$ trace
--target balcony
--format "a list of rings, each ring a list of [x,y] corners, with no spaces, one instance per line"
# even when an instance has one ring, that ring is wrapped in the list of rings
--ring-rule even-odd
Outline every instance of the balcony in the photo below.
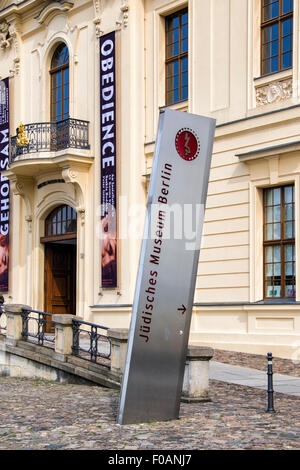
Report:
[[[88,172],[90,167],[94,162],[94,157],[91,151],[89,141],[89,122],[71,118],[56,122],[45,122],[20,125],[17,131],[17,135],[10,137],[10,149],[9,164],[5,174],[11,181],[33,181],[32,178],[38,180],[42,179],[46,176],[56,174],[58,179],[64,179],[68,181],[71,174],[83,175]]]
[[[11,137],[11,142],[10,163],[27,158],[37,157],[29,154],[38,154],[41,152],[58,152],[67,149],[74,149],[89,150],[90,148],[88,136],[89,126],[89,122],[76,119],[69,118],[62,121],[56,122],[50,122],[27,124],[24,127],[24,136],[28,142],[21,146],[17,144],[18,135]]]

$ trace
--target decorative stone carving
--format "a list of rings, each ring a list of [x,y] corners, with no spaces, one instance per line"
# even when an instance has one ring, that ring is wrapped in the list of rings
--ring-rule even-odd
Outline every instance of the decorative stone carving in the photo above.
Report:
[[[72,164],[66,163],[61,164],[61,171],[62,177],[67,184],[72,184],[74,189],[75,198],[78,202],[80,206],[84,206],[84,189],[86,182],[87,173],[81,171],[75,165],[75,168]]]
[[[84,226],[85,222],[85,208],[81,206],[77,209],[78,216],[79,214],[80,221],[82,226]]]
[[[101,1],[99,0],[94,0],[94,3],[95,17],[93,21],[95,25],[95,27],[96,37],[100,37],[103,32],[100,27],[101,21]]]
[[[25,184],[21,183],[16,182],[15,186],[13,186],[13,192],[16,196],[17,195],[23,196],[24,194],[24,185]]]
[[[128,0],[122,0],[122,4],[120,8],[122,15],[122,20],[120,21],[116,21],[116,25],[120,27],[123,25],[125,27],[127,27],[128,23],[129,14],[128,13],[129,9],[129,5]]]
[[[273,82],[267,85],[260,86],[256,88],[256,102],[257,106],[278,102],[292,97],[293,89],[293,82],[291,77],[287,79]]]
[[[129,7],[128,0],[123,0],[122,6],[121,7],[121,11],[123,14],[123,24],[125,28],[128,24],[129,13],[128,15]]]
[[[12,45],[14,49],[14,56],[12,65],[9,71],[13,76],[18,75],[20,67],[20,44],[19,46],[20,39],[20,35],[18,19],[16,17],[12,17],[9,24],[5,21],[2,23],[0,23],[0,48],[5,49],[10,48]]]
[[[59,1],[53,1],[48,4],[42,8],[40,12],[35,18],[40,24],[44,24],[42,23],[48,24],[49,22],[57,13],[62,12],[67,12],[71,9],[72,9],[74,5],[74,1],[61,0],[57,0]]]
[[[18,177],[15,175],[14,175],[9,178],[10,180],[10,187],[13,194],[16,195],[23,196],[24,194],[24,185],[20,177]]]
[[[27,222],[28,226],[28,232],[31,233],[32,233],[32,215],[28,215],[26,216],[25,217],[25,221]]]
[[[96,17],[100,17],[101,9],[101,1],[99,0],[94,0],[94,5],[95,13]]]
[[[11,193],[22,198],[25,204],[25,216],[32,214],[33,203],[32,199],[33,193],[32,188],[33,190],[33,181],[32,177],[23,176],[14,174],[9,168],[6,173],[6,174],[10,182]]]
[[[63,179],[64,179],[66,183],[77,183],[77,173],[68,166],[62,169],[62,173]]]
[[[26,188],[30,187],[31,189],[32,183],[32,179],[33,178],[24,176],[16,175],[12,173],[11,172],[8,176],[10,182],[10,186],[11,190],[14,195],[24,196],[26,192]]]
[[[4,22],[0,23],[0,47],[1,49],[5,49],[10,48],[13,38],[11,37],[9,25],[5,20]]]
[[[95,25],[95,27],[96,37],[100,37],[103,33],[103,31],[102,31],[100,26],[101,22],[101,18],[95,18],[93,21]]]
[[[17,75],[19,74],[20,66],[20,59],[21,58],[17,57],[13,60],[13,65],[12,69],[9,70],[9,72],[13,75]]]

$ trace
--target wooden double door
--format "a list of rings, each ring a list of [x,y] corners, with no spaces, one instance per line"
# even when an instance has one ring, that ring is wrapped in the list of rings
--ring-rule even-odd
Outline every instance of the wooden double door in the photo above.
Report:
[[[60,243],[45,243],[45,310],[47,313],[58,314],[76,314],[76,244]]]

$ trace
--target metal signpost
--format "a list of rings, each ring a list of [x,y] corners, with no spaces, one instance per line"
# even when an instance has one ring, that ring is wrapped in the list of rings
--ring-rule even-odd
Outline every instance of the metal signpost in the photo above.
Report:
[[[120,399],[118,423],[124,424],[175,419],[179,418],[179,411],[193,302],[208,182],[215,126],[215,120],[196,115],[170,110],[161,113],[150,185],[146,219],[135,293],[125,368]],[[194,222],[194,234],[191,235],[191,222],[192,218]],[[197,221],[191,214],[198,214]]]

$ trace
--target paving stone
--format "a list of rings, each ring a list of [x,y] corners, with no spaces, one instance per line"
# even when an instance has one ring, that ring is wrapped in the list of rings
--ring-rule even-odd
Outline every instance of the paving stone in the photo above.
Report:
[[[266,414],[267,396],[265,391],[211,380],[211,402],[203,403],[181,404],[179,420],[122,426],[116,424],[119,395],[117,391],[104,389],[96,386],[52,383],[46,381],[0,377],[0,449],[30,449],[39,450],[80,449],[111,450],[126,449],[130,450],[147,449],[185,450],[204,449],[300,449],[300,398],[276,393],[274,399],[276,414]]]
[[[233,365],[236,365],[256,369],[267,372],[267,356],[239,352],[235,352],[215,349],[214,352],[213,361],[221,362]],[[300,377],[300,361],[286,359],[275,357],[273,357],[273,372],[276,373],[294,376],[295,377]]]

